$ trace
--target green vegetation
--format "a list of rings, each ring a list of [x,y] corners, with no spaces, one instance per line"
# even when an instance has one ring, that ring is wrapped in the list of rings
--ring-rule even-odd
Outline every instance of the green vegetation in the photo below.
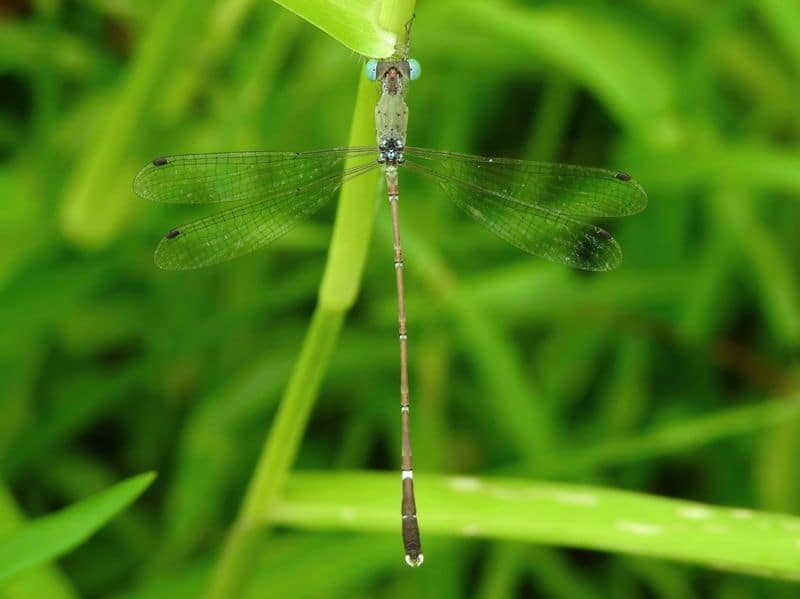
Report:
[[[8,579],[11,575],[31,566],[46,561],[64,553],[84,540],[139,496],[152,483],[154,474],[145,474],[120,483],[110,489],[62,510],[56,514],[43,517],[36,521],[19,526],[17,530],[7,530],[0,541],[0,582]]]
[[[667,2],[383,1],[122,0],[67,3],[49,1],[11,3],[0,11],[0,470],[0,597],[394,596],[703,597],[794,597],[800,572],[800,462],[800,268],[800,149],[798,9],[786,2]],[[400,538],[399,432],[395,294],[389,216],[376,176],[354,180],[318,215],[264,251],[215,268],[185,273],[162,273],[152,265],[152,251],[164,231],[197,215],[195,208],[146,205],[129,189],[136,170],[153,156],[173,153],[257,149],[298,150],[373,143],[374,86],[363,78],[361,54],[383,54],[400,39],[408,16],[416,10],[412,50],[426,72],[409,93],[411,145],[623,169],[634,174],[650,194],[650,208],[640,216],[607,224],[626,252],[622,269],[605,275],[574,272],[519,253],[461,214],[439,190],[405,172],[401,179],[418,511],[427,563],[418,571],[404,566]]]

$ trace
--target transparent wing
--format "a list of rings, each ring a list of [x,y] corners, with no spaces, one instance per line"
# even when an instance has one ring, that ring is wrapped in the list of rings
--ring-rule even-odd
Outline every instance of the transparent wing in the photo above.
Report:
[[[405,151],[405,159],[418,163],[441,177],[459,181],[476,186],[491,193],[516,199],[518,203],[550,210],[566,215],[585,217],[617,217],[631,215],[641,211],[647,206],[647,197],[642,187],[627,174],[589,167],[562,164],[533,162],[502,158],[491,158],[420,148],[408,147]]]
[[[468,181],[407,161],[404,166],[438,182],[456,204],[498,236],[525,252],[579,269],[595,271],[606,271],[615,269],[621,262],[622,254],[619,245],[607,231],[596,226],[578,221],[567,215],[490,191]]]
[[[179,155],[157,158],[141,169],[134,179],[133,188],[136,194],[145,199],[159,202],[193,204],[243,201],[251,201],[284,193],[341,171],[346,158],[378,153],[374,147],[354,147],[305,152],[241,152]]]
[[[222,262],[252,252],[285,234],[299,222],[316,212],[346,180],[358,176],[378,166],[372,161],[315,181],[305,186],[291,189],[265,199],[249,202],[200,219],[169,231],[156,248],[155,261],[158,267],[167,270],[183,270],[194,269]]]

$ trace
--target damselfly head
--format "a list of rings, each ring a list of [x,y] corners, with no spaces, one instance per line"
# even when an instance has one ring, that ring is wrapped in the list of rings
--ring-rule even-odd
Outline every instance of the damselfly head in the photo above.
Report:
[[[399,76],[404,79],[415,80],[421,76],[421,67],[419,61],[414,59],[394,61],[380,61],[375,59],[371,59],[366,63],[365,70],[368,80],[373,81],[383,80],[385,77],[395,78]]]

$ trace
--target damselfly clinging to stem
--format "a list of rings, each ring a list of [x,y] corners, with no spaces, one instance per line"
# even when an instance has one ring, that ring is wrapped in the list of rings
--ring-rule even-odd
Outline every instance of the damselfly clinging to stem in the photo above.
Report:
[[[404,167],[436,182],[458,206],[506,241],[531,254],[580,269],[602,271],[614,269],[621,261],[620,247],[606,230],[584,221],[595,218],[628,216],[646,208],[646,196],[641,186],[625,173],[576,166],[482,157],[406,146],[408,111],[404,98],[406,84],[420,75],[420,65],[414,60],[368,61],[367,77],[380,83],[380,96],[375,112],[378,147],[354,147],[305,152],[246,152],[168,156],[153,160],[140,171],[134,181],[134,191],[144,198],[158,202],[196,204],[227,203],[233,207],[168,231],[154,252],[157,266],[169,270],[193,269],[223,262],[266,245],[318,210],[345,181],[379,167],[384,170],[392,220],[399,320],[402,445],[402,530],[407,564],[417,566],[423,563],[414,496],[412,455],[409,428],[409,390],[407,368],[407,335],[404,299],[403,262],[399,230],[399,169]]]

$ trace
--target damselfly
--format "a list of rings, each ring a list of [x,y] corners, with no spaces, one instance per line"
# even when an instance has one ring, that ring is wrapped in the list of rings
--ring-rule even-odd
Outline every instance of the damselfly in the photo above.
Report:
[[[246,152],[180,155],[157,158],[140,171],[134,181],[134,192],[146,199],[160,202],[190,204],[227,203],[230,208],[168,231],[154,252],[157,266],[169,270],[193,269],[219,263],[256,250],[288,232],[299,222],[316,212],[345,181],[379,167],[384,171],[392,218],[399,321],[402,448],[402,530],[407,564],[417,566],[423,562],[414,495],[412,454],[409,427],[409,390],[407,368],[407,331],[404,301],[403,262],[399,230],[398,169],[406,168],[438,183],[449,198],[502,239],[531,254],[580,269],[604,272],[616,268],[621,260],[621,248],[606,230],[586,221],[601,217],[622,217],[644,210],[647,200],[643,188],[626,173],[586,167],[484,157],[405,146],[408,112],[404,97],[407,82],[419,78],[420,66],[416,60],[369,61],[366,66],[367,77],[380,83],[380,97],[375,111],[377,147],[349,147],[307,152]]]

